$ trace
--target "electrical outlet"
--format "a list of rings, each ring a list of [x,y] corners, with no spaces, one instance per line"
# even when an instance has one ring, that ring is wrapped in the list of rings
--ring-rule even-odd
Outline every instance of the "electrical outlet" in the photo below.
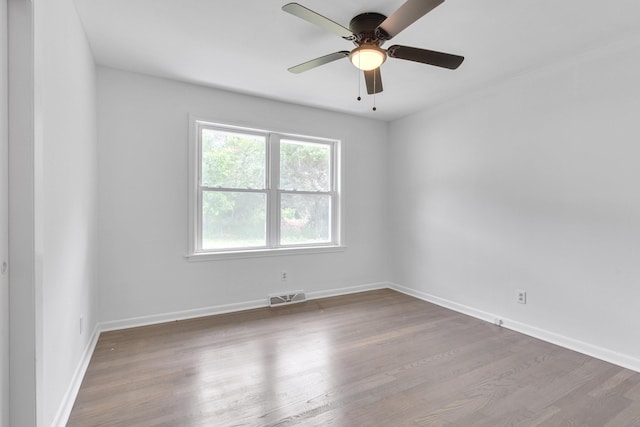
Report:
[[[518,290],[517,293],[517,302],[521,304],[526,304],[526,291],[522,290]]]
[[[281,276],[281,281],[287,281],[288,277],[288,275],[287,271],[281,271],[281,273],[280,278]]]

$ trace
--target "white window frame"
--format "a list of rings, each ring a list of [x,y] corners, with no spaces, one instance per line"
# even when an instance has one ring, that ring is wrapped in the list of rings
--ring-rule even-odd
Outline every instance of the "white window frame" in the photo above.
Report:
[[[344,251],[341,179],[341,140],[335,139],[300,135],[221,123],[217,121],[190,116],[189,147],[189,236],[187,257],[188,261],[200,261],[235,258],[270,256],[289,254],[318,253]],[[267,238],[266,247],[252,248],[238,248],[207,250],[202,248],[201,217],[202,195],[203,191],[200,180],[201,172],[201,137],[203,128],[266,136],[267,176],[265,193],[267,197],[266,230]],[[282,245],[278,244],[280,231],[280,194],[326,194],[331,196],[331,242],[310,244]],[[329,192],[316,192],[279,189],[280,140],[289,140],[330,145],[331,151],[331,187]]]

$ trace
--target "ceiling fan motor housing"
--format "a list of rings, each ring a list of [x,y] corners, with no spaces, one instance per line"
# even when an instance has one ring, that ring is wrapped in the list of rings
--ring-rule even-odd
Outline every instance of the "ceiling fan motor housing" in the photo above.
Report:
[[[363,13],[356,16],[350,21],[349,28],[357,38],[353,41],[358,45],[365,44],[374,44],[379,46],[386,41],[384,37],[380,37],[376,30],[379,26],[387,17],[381,14],[373,12],[366,13]]]

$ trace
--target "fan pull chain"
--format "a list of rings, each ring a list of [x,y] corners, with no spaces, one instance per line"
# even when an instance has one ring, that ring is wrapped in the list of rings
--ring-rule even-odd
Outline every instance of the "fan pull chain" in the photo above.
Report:
[[[380,69],[378,68],[379,69],[374,69],[373,78],[374,76],[374,81],[373,101],[373,109],[371,109],[375,112],[377,110],[376,105],[376,71]]]
[[[361,101],[361,77],[362,73],[360,69],[360,64],[361,60],[360,56],[358,56],[358,60],[359,64],[358,69],[358,95],[357,100],[360,101]]]

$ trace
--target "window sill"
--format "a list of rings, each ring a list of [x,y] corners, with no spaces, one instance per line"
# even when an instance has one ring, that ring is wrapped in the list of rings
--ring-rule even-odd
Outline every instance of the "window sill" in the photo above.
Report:
[[[235,251],[213,252],[194,253],[186,255],[185,258],[190,262],[213,261],[219,260],[240,259],[266,257],[274,256],[293,255],[316,254],[342,252],[346,251],[346,246],[342,245],[334,246],[300,247],[269,249],[247,250]]]

